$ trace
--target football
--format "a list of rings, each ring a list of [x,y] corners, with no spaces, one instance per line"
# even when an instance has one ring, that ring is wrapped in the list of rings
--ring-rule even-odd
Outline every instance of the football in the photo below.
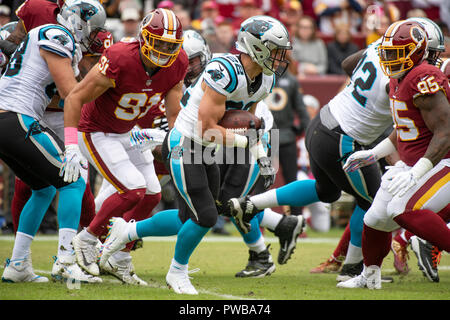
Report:
[[[224,113],[224,115],[218,124],[223,127],[229,129],[237,130],[237,129],[241,130],[245,130],[250,128],[250,121],[254,121],[255,125],[255,129],[259,129],[261,126],[261,120],[256,116],[249,111],[241,110],[229,110]]]

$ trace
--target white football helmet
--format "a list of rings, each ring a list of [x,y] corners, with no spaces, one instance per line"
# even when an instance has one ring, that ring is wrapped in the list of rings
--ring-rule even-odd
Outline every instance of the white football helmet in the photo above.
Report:
[[[97,0],[66,0],[60,12],[57,16],[57,21],[68,29],[74,36],[76,42],[81,44],[82,51],[86,52],[90,46],[91,38],[91,33],[94,31],[98,31],[102,29],[106,20],[106,13],[101,3]],[[95,40],[95,35],[92,36]]]
[[[289,62],[286,58],[286,51],[292,49],[287,29],[281,22],[276,19],[269,16],[261,16],[252,17],[242,22],[240,29],[237,36],[236,49],[241,52],[248,54],[252,60],[262,67],[264,74],[269,75],[275,74],[280,77],[287,68]]]
[[[15,28],[18,22],[16,21],[12,22],[10,22],[4,25],[0,28],[0,40],[6,40]]]
[[[185,77],[185,84],[188,85],[192,84],[199,76],[204,69],[206,65],[212,57],[209,46],[206,41],[201,34],[194,30],[186,30],[183,35],[184,37],[184,41],[182,47],[186,53],[190,61],[197,56],[200,57],[200,63],[194,66],[190,64],[187,73]]]
[[[435,65],[438,63],[440,54],[445,51],[444,36],[440,28],[435,22],[428,18],[420,17],[413,17],[406,20],[418,22],[425,30],[427,34],[428,42],[428,55],[427,59],[429,63]]]

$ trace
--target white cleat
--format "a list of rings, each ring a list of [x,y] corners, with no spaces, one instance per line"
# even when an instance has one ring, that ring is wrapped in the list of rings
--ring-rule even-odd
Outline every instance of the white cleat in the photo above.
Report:
[[[166,282],[170,289],[171,288],[178,294],[182,294],[197,295],[198,293],[197,291],[191,283],[190,278],[187,272],[179,271],[181,272],[172,272],[170,270],[166,276]]]
[[[54,257],[55,261],[53,265],[51,275],[54,281],[74,281],[82,283],[101,283],[102,279],[99,277],[93,276],[84,272],[76,262],[75,254],[74,255],[66,256]]]
[[[35,274],[32,265],[31,258],[29,255],[27,258],[19,260],[13,260],[7,259],[4,271],[2,277],[2,282],[14,283],[27,282],[42,283],[50,281],[48,278],[41,276]]]
[[[81,239],[78,234],[72,239],[72,243],[75,253],[77,262],[81,268],[90,274],[96,276],[100,274],[99,268],[97,264],[97,259],[99,254],[98,245],[98,240],[92,242],[86,241]]]
[[[377,266],[370,266],[365,268],[361,274],[346,281],[339,282],[337,285],[338,288],[360,288],[377,289],[381,289],[381,269]]]
[[[120,218],[112,218],[108,227],[109,230],[101,251],[99,264],[101,268],[104,268],[107,263],[109,259],[115,252],[119,251],[124,248],[127,243],[132,241],[128,237],[128,233],[127,231],[129,224],[134,222],[127,223],[124,219]]]
[[[101,268],[104,271],[114,276],[126,284],[146,286],[149,284],[138,277],[134,271],[134,267],[131,260],[131,256],[121,260],[117,260],[113,255],[107,261]]]

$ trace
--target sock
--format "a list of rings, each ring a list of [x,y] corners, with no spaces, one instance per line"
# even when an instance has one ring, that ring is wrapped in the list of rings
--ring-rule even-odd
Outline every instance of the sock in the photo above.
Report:
[[[204,236],[210,229],[196,224],[189,218],[183,225],[179,231],[177,241],[175,247],[175,253],[174,258],[179,264],[187,265],[190,257],[195,249],[198,245]]]
[[[59,194],[58,213],[58,223],[60,229],[72,229],[77,230],[79,225],[80,218],[81,212],[81,205],[83,196],[85,189],[85,181],[80,177],[77,181],[65,186],[58,189]]]
[[[144,196],[145,192],[145,188],[136,189],[127,191],[121,194],[116,192],[106,199],[89,226],[89,231],[99,237],[107,234],[107,227],[109,220],[113,217],[122,217],[124,213],[128,211],[136,205]]]
[[[63,255],[72,255],[73,251],[72,240],[75,235],[76,235],[77,231],[76,229],[60,228],[59,231],[58,255],[58,257],[59,257]]]
[[[56,193],[56,189],[52,186],[50,186],[45,188],[37,190],[33,190],[30,198],[24,206],[20,216],[17,232],[21,232],[29,235],[33,237],[35,236],[46,213]]]
[[[430,242],[441,250],[444,250],[450,253],[450,231],[443,219],[431,210],[424,209],[422,210],[418,210],[406,212],[403,213],[394,218],[394,221],[404,228],[410,231],[419,237]]]
[[[183,224],[179,218],[177,209],[172,209],[170,210],[160,211],[151,217],[147,219],[140,221],[136,222],[136,230],[135,230],[137,238],[136,239],[130,230],[129,236],[131,240],[134,240],[150,236],[168,236],[177,235]]]
[[[16,234],[14,244],[11,260],[21,260],[26,258],[31,252],[30,248],[33,240],[33,236],[23,233],[18,231]]]
[[[315,185],[317,181],[309,179],[310,180],[300,180],[292,182],[279,188],[270,190],[264,193],[253,196],[250,199],[257,208],[261,209],[275,207],[283,205],[302,207],[310,204],[319,201]]]
[[[128,222],[133,219],[136,221],[140,221],[148,218],[151,214],[154,208],[159,202],[161,198],[161,192],[156,194],[145,194],[142,200],[139,201],[131,210],[126,212],[123,216],[124,220]],[[126,248],[130,250],[133,248],[135,241],[132,241],[126,244]]]
[[[259,253],[267,249],[266,248],[265,242],[263,237],[261,236],[256,242],[252,243],[246,243],[246,244],[249,249],[249,250],[253,251],[257,253]]]
[[[15,179],[14,194],[11,203],[11,211],[12,221],[14,233],[16,233],[18,228],[20,215],[25,205],[32,195],[32,191],[30,187],[24,182],[16,177]]]
[[[350,226],[348,223],[342,235],[338,244],[333,253],[334,258],[344,257],[346,256],[348,249],[350,241]]]
[[[369,266],[375,265],[381,267],[384,257],[386,257],[390,250],[391,241],[392,237],[392,233],[388,232],[380,231],[364,225],[363,231],[362,242],[362,248],[364,265]]]
[[[351,231],[350,243],[357,247],[361,247],[362,237],[362,233],[364,222],[363,223],[365,211],[361,209],[357,204],[351,216],[350,221],[350,233]]]
[[[248,245],[249,243],[253,243],[257,242],[261,237],[262,239],[262,234],[260,229],[259,226],[260,226],[258,218],[255,216],[250,220],[251,228],[249,232],[245,234],[243,233],[236,227],[239,232],[243,238],[245,243]],[[230,219],[235,226],[236,226],[235,220],[231,217]]]
[[[188,264],[182,264],[178,263],[175,259],[172,259],[171,266],[170,264],[169,273],[170,271],[175,272],[188,272]]]
[[[276,227],[283,217],[283,215],[274,211],[269,208],[267,208],[263,210],[262,219],[260,225],[271,230],[275,230]]]
[[[409,241],[409,238],[411,237],[406,237],[406,230],[402,229],[396,236],[395,234],[394,240],[398,242],[402,247],[406,247]]]
[[[78,235],[78,236],[81,240],[86,241],[90,243],[97,243],[97,238],[96,236],[92,234],[87,231],[87,228],[84,228]]]
[[[140,221],[148,218],[151,214],[155,206],[160,202],[161,198],[161,192],[156,194],[145,194],[142,200],[139,201],[137,205],[130,210],[123,214],[124,220],[128,222],[132,219],[136,221]]]
[[[94,219],[95,215],[95,199],[93,194],[91,190],[89,182],[86,185],[84,194],[83,194],[81,211],[80,220],[80,226],[84,228],[84,227],[88,227],[92,220]]]
[[[360,247],[354,246],[354,245],[350,243],[348,248],[344,263],[345,264],[355,264],[361,262],[363,259],[362,248]]]

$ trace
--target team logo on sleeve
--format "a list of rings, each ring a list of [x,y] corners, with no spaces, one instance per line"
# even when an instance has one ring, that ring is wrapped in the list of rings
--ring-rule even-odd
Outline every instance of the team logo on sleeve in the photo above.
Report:
[[[61,43],[62,46],[65,46],[68,42],[69,44],[69,40],[67,36],[60,34],[53,36],[52,40],[53,39],[54,39],[60,43]]]
[[[224,76],[225,75],[221,72],[217,70],[208,70],[208,72],[213,80],[216,82],[223,78]]]

